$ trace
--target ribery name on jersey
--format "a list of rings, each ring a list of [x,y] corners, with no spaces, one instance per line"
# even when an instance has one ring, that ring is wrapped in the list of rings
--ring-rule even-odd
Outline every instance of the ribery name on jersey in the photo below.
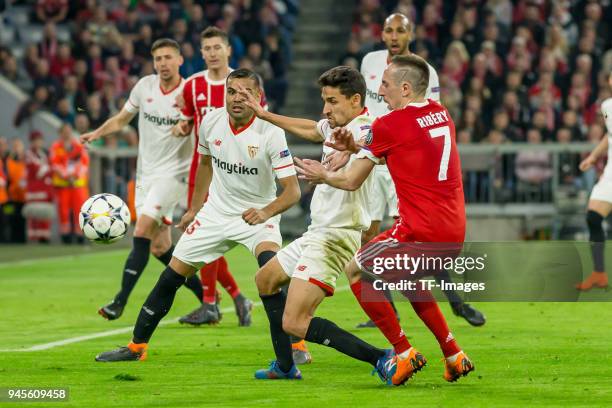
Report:
[[[173,126],[177,124],[179,120],[178,118],[174,119],[175,118],[165,117],[160,117],[144,112],[144,119],[153,123],[158,126]]]
[[[448,117],[446,111],[442,111],[438,112],[431,112],[425,116],[419,117],[416,119],[420,127],[423,128],[429,127],[438,124],[448,122]]]
[[[256,168],[245,167],[245,165],[233,163],[235,164],[228,163],[217,158],[213,156],[213,160],[215,164],[219,169],[224,171],[230,174],[253,175],[258,175],[258,169]]]

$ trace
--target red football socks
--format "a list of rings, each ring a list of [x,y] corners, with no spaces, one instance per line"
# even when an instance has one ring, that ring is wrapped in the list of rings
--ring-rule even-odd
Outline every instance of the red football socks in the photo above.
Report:
[[[451,356],[461,351],[448,327],[447,323],[431,291],[427,290],[417,289],[415,293],[411,294],[415,297],[411,301],[411,305],[418,316],[435,336],[445,357]]]
[[[409,349],[411,346],[399,324],[394,310],[382,291],[378,291],[374,289],[372,283],[361,280],[351,285],[351,288],[361,307],[393,346],[397,354],[399,354]]]
[[[216,262],[218,266],[217,271],[217,279],[225,289],[230,296],[234,299],[241,293],[235,280],[229,270],[227,262],[225,258],[221,256]]]
[[[203,291],[203,302],[205,303],[214,304],[216,301],[216,287],[218,264],[218,260],[204,266],[200,271],[200,278],[202,283]]]

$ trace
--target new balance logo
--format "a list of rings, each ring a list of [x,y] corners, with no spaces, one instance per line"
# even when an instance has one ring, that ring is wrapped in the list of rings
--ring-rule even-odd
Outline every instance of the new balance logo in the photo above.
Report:
[[[138,272],[136,270],[128,269],[123,270],[127,273],[136,276],[134,275],[138,275]]]

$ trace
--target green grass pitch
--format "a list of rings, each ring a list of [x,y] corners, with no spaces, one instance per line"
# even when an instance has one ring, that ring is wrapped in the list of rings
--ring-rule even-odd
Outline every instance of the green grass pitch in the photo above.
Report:
[[[475,372],[453,384],[444,382],[441,354],[435,340],[405,302],[400,305],[401,322],[412,343],[428,358],[428,366],[402,387],[386,387],[370,375],[371,367],[319,345],[310,345],[314,363],[302,368],[304,381],[255,381],[252,376],[255,370],[266,366],[273,357],[265,314],[260,306],[255,308],[252,328],[239,328],[233,311],[226,311],[219,326],[195,328],[168,323],[159,327],[150,344],[149,360],[142,362],[102,364],[94,361],[95,354],[128,343],[131,331],[36,351],[15,351],[38,345],[132,326],[141,305],[162,269],[161,265],[152,257],[133,294],[123,317],[115,322],[104,321],[96,313],[97,308],[109,300],[118,288],[121,268],[127,251],[122,249],[108,252],[91,251],[79,256],[0,264],[0,387],[69,387],[70,399],[66,402],[21,404],[17,406],[98,407],[163,407],[230,406],[251,407],[274,406],[430,407],[551,406],[612,406],[612,367],[610,303],[484,303],[477,305],[488,317],[485,327],[474,328],[451,314],[448,305],[441,306],[458,341],[476,364]],[[383,336],[375,329],[358,330],[352,328],[365,317],[341,277],[337,294],[323,302],[318,313],[380,347],[387,347]],[[246,251],[240,248],[228,253],[229,264],[244,292],[253,300],[258,300],[253,281],[256,263]],[[196,307],[196,300],[187,289],[181,289],[166,321],[178,317]],[[226,294],[221,304],[225,310],[233,306]]]

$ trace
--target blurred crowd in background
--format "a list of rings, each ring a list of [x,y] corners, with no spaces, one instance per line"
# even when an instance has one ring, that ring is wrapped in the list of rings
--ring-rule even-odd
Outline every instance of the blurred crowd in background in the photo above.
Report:
[[[0,2],[5,9],[0,22],[2,33],[0,45],[0,73],[30,96],[20,107],[14,119],[14,127],[19,127],[30,119],[33,113],[44,110],[54,114],[64,124],[59,132],[74,138],[97,127],[122,108],[132,87],[140,77],[154,73],[150,49],[154,40],[163,37],[173,38],[180,43],[185,62],[180,71],[185,78],[206,68],[200,50],[200,33],[208,26],[215,25],[229,32],[232,49],[231,68],[245,67],[254,70],[264,79],[267,101],[271,110],[282,111],[287,91],[287,71],[291,58],[291,47],[298,11],[299,0],[214,0],[208,1],[98,0],[37,0]],[[35,178],[26,161],[32,149],[40,150],[44,163],[44,170],[37,175],[48,182],[50,199],[58,201],[61,194],[53,182],[59,171],[48,165],[49,155],[40,142],[40,134],[33,128],[30,137],[32,147],[26,147],[22,140],[8,141],[0,136],[0,241],[24,242],[28,236],[32,240],[47,241],[49,236],[27,228],[23,213],[28,187]],[[135,168],[133,159],[117,161],[113,167],[104,166],[104,189],[126,199]],[[137,146],[138,138],[135,120],[133,126],[117,135],[99,141],[98,145],[113,148]],[[62,225],[60,229],[64,242],[81,242],[78,227],[72,232]],[[26,19],[12,19],[11,7],[18,8],[29,5]],[[71,185],[81,176],[62,174],[63,179]]]
[[[150,50],[153,40],[163,37],[175,38],[181,45],[185,61],[180,72],[185,78],[205,68],[200,51],[200,33],[208,26],[215,25],[229,32],[232,49],[231,67],[248,67],[258,72],[265,81],[268,101],[272,109],[281,110],[284,103],[287,88],[286,73],[291,57],[291,43],[298,9],[295,0],[270,1],[258,0],[222,0],[199,2],[192,0],[171,1],[133,0],[95,1],[39,0],[30,15],[30,23],[41,32],[40,39],[27,30],[28,26],[18,26],[8,17],[3,20],[4,30],[13,30],[14,42],[0,46],[0,73],[27,92],[32,98],[23,105],[15,120],[17,126],[36,110],[45,109],[74,126],[78,132],[84,132],[101,124],[107,116],[120,110],[130,90],[140,77],[154,73]],[[122,143],[133,144],[134,140],[128,137]]]
[[[488,182],[491,175],[469,172],[464,179],[467,202],[489,201],[491,196],[487,189],[498,188],[497,201],[514,200],[523,196],[528,201],[532,189],[536,202],[550,199],[551,180],[554,172],[551,154],[537,150],[537,145],[548,142],[562,143],[583,142],[597,143],[607,132],[599,110],[601,102],[612,95],[607,77],[612,71],[612,8],[610,0],[462,0],[454,1],[432,0],[360,0],[354,14],[352,32],[346,52],[339,63],[358,67],[363,54],[383,47],[379,40],[385,17],[392,11],[402,12],[414,22],[412,51],[426,59],[438,72],[441,90],[441,100],[455,119],[458,142],[462,144],[482,143],[495,145],[522,142],[534,145],[534,150],[500,157],[494,183]],[[559,176],[562,182],[589,191],[603,167],[603,159],[595,170],[583,176],[578,170],[581,155],[565,155]]]

